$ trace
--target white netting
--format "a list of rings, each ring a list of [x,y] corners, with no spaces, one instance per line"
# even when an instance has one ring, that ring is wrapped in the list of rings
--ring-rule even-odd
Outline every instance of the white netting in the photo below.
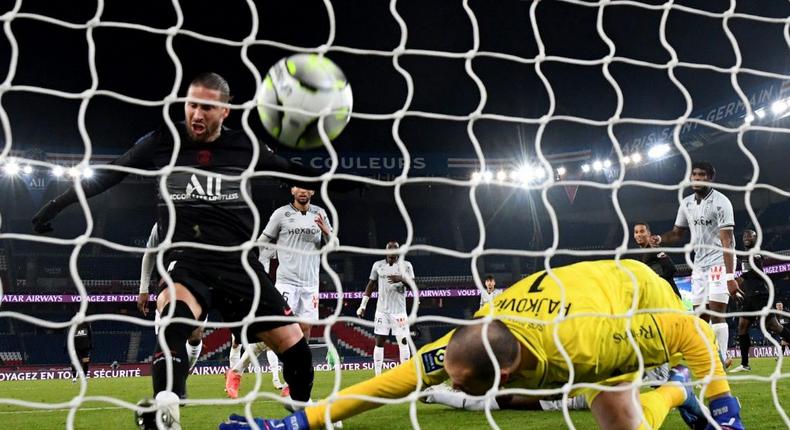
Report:
[[[628,248],[629,224],[619,204],[619,191],[626,186],[678,192],[678,202],[692,183],[688,180],[692,158],[680,138],[683,127],[690,123],[736,137],[739,149],[751,164],[752,174],[745,185],[715,183],[718,189],[744,193],[744,204],[760,238],[763,231],[751,203],[754,190],[765,190],[790,198],[789,191],[760,181],[760,164],[744,142],[745,132],[788,133],[789,129],[753,122],[756,112],[738,79],[745,76],[790,81],[789,74],[742,67],[742,48],[732,30],[733,20],[769,25],[782,25],[786,48],[790,47],[790,19],[739,13],[733,0],[724,11],[714,12],[671,2],[652,4],[630,1],[591,2],[563,0],[568,4],[597,11],[596,31],[609,53],[593,60],[548,54],[542,38],[538,11],[546,2],[529,3],[529,19],[538,54],[528,57],[480,50],[481,35],[475,10],[466,0],[461,3],[471,29],[471,49],[460,52],[408,48],[409,24],[401,15],[397,0],[389,2],[389,11],[399,30],[397,46],[388,50],[363,49],[335,44],[336,23],[333,3],[324,0],[329,30],[323,45],[307,47],[259,39],[259,17],[266,8],[248,0],[250,30],[242,40],[230,40],[185,29],[181,3],[171,3],[177,19],[172,26],[159,28],[139,24],[102,20],[105,3],[99,0],[93,17],[85,22],[69,22],[42,14],[21,12],[24,2],[20,0],[1,17],[10,48],[8,71],[0,89],[0,98],[13,93],[33,93],[80,101],[78,127],[85,149],[77,168],[86,169],[95,151],[86,126],[85,112],[95,96],[104,96],[140,106],[159,107],[170,130],[177,135],[169,107],[185,101],[178,93],[184,82],[182,60],[173,48],[175,37],[189,38],[238,50],[239,55],[258,87],[261,83],[260,72],[270,65],[252,63],[247,51],[256,45],[279,48],[289,52],[334,53],[391,58],[393,67],[402,77],[407,91],[402,106],[392,113],[353,112],[355,120],[392,121],[392,137],[404,161],[400,174],[390,181],[337,172],[340,157],[331,144],[326,145],[332,165],[320,179],[343,179],[391,189],[407,231],[399,253],[425,252],[469,260],[473,281],[483,291],[478,261],[481,257],[502,255],[543,259],[551,277],[551,258],[558,256],[589,258],[624,254]],[[615,175],[607,182],[579,179],[563,179],[550,174],[543,180],[526,183],[500,181],[499,186],[539,192],[551,225],[552,243],[547,249],[527,250],[485,248],[487,229],[477,198],[486,181],[410,176],[413,156],[399,132],[404,118],[419,118],[464,123],[481,172],[487,172],[488,159],[474,128],[477,122],[488,121],[535,126],[534,150],[540,167],[551,173],[556,169],[545,153],[543,134],[549,125],[558,121],[605,128],[617,159]],[[176,71],[169,95],[162,100],[147,100],[101,89],[96,62],[94,32],[98,29],[126,29],[165,37],[165,49]],[[83,32],[87,40],[90,86],[77,93],[43,87],[14,84],[20,49],[15,37],[14,24],[28,19]],[[470,252],[415,242],[412,218],[403,199],[403,187],[408,184],[439,184],[467,188],[479,235],[477,243]],[[611,198],[624,236],[616,249],[580,250],[559,248],[560,227],[549,193],[554,187],[580,187],[611,190]],[[465,71],[479,92],[479,101],[474,109],[462,116],[412,110],[415,87],[411,73],[400,64],[404,56],[430,57],[463,60]],[[475,71],[474,60],[487,57],[534,67],[548,97],[548,108],[538,117],[522,117],[484,112],[489,97],[486,85]],[[682,181],[668,184],[626,179],[626,153],[615,132],[615,126],[627,124],[672,128],[672,145],[686,163]],[[55,329],[69,327],[69,354],[73,364],[78,364],[73,342],[74,327],[82,321],[115,320],[149,326],[153,323],[126,316],[107,314],[86,316],[88,291],[77,270],[77,258],[85,244],[98,244],[121,252],[142,253],[146,248],[128,246],[91,236],[95,223],[78,177],[74,177],[77,193],[87,224],[84,234],[72,239],[58,239],[19,233],[0,233],[1,240],[22,240],[73,246],[68,270],[82,300],[76,317],[65,323],[55,323],[14,311],[0,310],[0,317],[18,319],[38,326]],[[617,97],[614,113],[603,121],[556,113],[555,85],[545,75],[544,66],[555,63],[599,68]],[[625,101],[621,86],[609,70],[613,63],[664,71],[685,100],[684,114],[672,119],[647,119],[622,116]],[[671,13],[718,19],[735,56],[734,62],[727,66],[681,61],[668,37],[667,23]],[[617,55],[617,47],[604,28],[604,14],[615,8],[632,8],[660,13],[658,37],[670,60],[656,63]],[[749,120],[731,127],[694,115],[693,97],[676,75],[678,69],[698,69],[729,76],[732,87]],[[87,384],[82,380],[79,394],[69,402],[52,404],[0,397],[0,403],[40,409],[69,409],[67,428],[73,428],[76,411],[85,401],[101,401],[132,410],[136,405],[109,396],[87,395]],[[5,108],[0,108],[5,144],[0,155],[0,164],[17,162],[43,168],[57,167],[51,162],[23,158],[14,148],[13,131]],[[356,246],[332,245],[321,249],[322,267],[330,276],[338,293],[343,293],[343,283],[327,261],[330,252],[384,255],[383,250]],[[159,191],[166,195],[166,179],[172,172],[197,172],[175,165],[175,155],[168,166],[158,172],[103,165],[92,168],[124,171],[138,175],[160,178]],[[740,376],[731,379],[752,379],[770,386],[772,401],[785,426],[790,422],[777,394],[782,358],[769,378]],[[246,415],[253,416],[252,399],[279,397],[261,391],[261,375],[257,375],[253,392],[237,401],[223,399],[186,401],[193,404],[246,403]],[[340,315],[344,297],[340,294],[335,313],[319,323],[326,325],[325,340],[331,346],[330,329],[334,323],[347,322],[372,327],[372,322]],[[240,94],[232,109],[242,111],[244,131],[255,141],[248,117],[255,107],[253,94]],[[568,385],[550,390],[503,390],[498,393],[568,396],[572,389],[589,385],[574,383],[572,369]],[[469,321],[435,316],[417,316],[418,304],[415,300],[408,317],[412,324],[427,322],[468,325]],[[329,197],[327,181],[323,183],[320,192],[338,232],[347,227]],[[383,403],[410,403],[411,426],[418,428],[416,403],[420,395],[417,391],[402,399],[370,399]],[[254,177],[298,178],[291,175],[254,171],[251,166],[241,176],[244,185]],[[783,262],[789,259],[786,255],[762,250],[759,244],[745,255],[761,254]],[[174,227],[170,225],[156,252],[177,245],[197,246],[170,242]],[[775,344],[766,330],[764,317],[770,315],[768,308],[759,312],[762,331]],[[160,251],[157,261],[158,272],[168,278]],[[248,252],[257,244],[253,240],[233,249]],[[261,213],[253,209],[256,233],[260,230]],[[485,411],[491,427],[499,428],[490,410]],[[565,424],[574,427],[567,408],[563,408]],[[244,200],[254,209],[252,198],[242,186]],[[335,373],[335,394],[341,385],[341,372]],[[227,327],[234,324],[210,322],[207,327]],[[162,317],[162,326],[174,321],[168,316]],[[230,249],[203,245],[204,250]],[[691,245],[679,249],[690,256]],[[628,338],[632,346],[636,345],[629,329]],[[171,218],[175,211],[168,199]],[[769,280],[771,300],[775,292]],[[245,270],[252,275],[252,270],[245,262]],[[409,285],[416,297],[416,285]],[[252,323],[252,314],[243,323]]]

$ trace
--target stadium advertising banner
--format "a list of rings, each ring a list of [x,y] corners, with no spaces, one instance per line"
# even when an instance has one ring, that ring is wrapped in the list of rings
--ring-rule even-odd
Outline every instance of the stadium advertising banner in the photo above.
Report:
[[[78,295],[50,295],[28,294],[8,294],[0,296],[0,303],[77,303],[82,301],[82,297]],[[442,298],[475,297],[480,295],[480,291],[476,288],[454,289],[446,288],[444,289],[427,289],[419,290],[418,294],[420,298]],[[136,302],[138,297],[136,294],[107,294],[105,295],[92,295],[86,296],[89,302]],[[676,277],[675,280],[687,309],[691,310],[691,290],[690,277]],[[768,275],[790,272],[790,263],[782,263],[765,267],[764,272]],[[363,291],[354,291],[352,292],[343,292],[343,299],[362,299]],[[338,299],[338,292],[319,292],[319,299]],[[404,294],[408,297],[414,297],[413,291],[409,290]],[[156,301],[156,294],[149,295],[149,301]],[[377,298],[377,292],[372,292],[372,297]]]
[[[41,367],[25,366],[23,367],[10,367],[6,368],[0,367],[0,382],[9,381],[72,379],[72,369],[63,367]],[[140,377],[151,375],[151,363],[140,363],[138,364],[121,364],[114,369],[108,365],[93,365],[86,376],[91,379]],[[194,375],[223,375],[228,371],[228,366],[212,365],[198,365],[190,373]],[[336,366],[342,371],[365,370],[374,370],[374,365],[372,361],[341,363]],[[271,373],[269,366],[257,367],[250,366],[246,369],[246,373]],[[321,364],[314,364],[314,371],[319,372],[334,371],[334,366],[325,363]],[[384,370],[396,367],[399,363],[392,361],[383,362]]]

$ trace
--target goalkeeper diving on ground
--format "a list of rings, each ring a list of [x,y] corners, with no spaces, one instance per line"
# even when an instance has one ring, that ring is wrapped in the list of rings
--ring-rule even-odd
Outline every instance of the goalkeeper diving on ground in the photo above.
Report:
[[[583,395],[599,427],[605,429],[659,428],[671,410],[677,408],[690,428],[716,428],[709,421],[695,395],[691,375],[697,380],[706,378],[700,395],[708,401],[709,415],[722,429],[743,429],[739,401],[731,394],[711,326],[695,315],[686,313],[680,301],[663,279],[642,263],[633,260],[607,261],[579,263],[533,274],[515,284],[474,315],[478,319],[491,314],[496,318],[486,325],[482,318],[479,324],[463,325],[434,342],[423,346],[412,359],[376,377],[338,391],[339,400],[317,403],[282,419],[256,419],[257,425],[265,429],[322,429],[328,417],[335,422],[383,405],[379,403],[348,397],[361,395],[390,399],[400,398],[448,380],[452,387],[471,395],[494,395],[495,367],[484,346],[483,329],[487,328],[487,337],[498,363],[498,383],[501,388],[558,389],[569,383],[575,384],[568,397]],[[672,368],[668,382],[653,390],[639,391],[642,379],[638,355],[628,338],[629,322],[631,337],[638,347],[645,371],[669,363]],[[244,417],[235,415],[218,427],[222,430],[250,428]],[[577,386],[581,383],[597,383],[600,387]],[[570,363],[565,360],[560,348],[568,355]]]

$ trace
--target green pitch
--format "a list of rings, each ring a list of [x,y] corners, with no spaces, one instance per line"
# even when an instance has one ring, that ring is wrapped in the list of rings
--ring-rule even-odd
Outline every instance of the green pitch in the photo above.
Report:
[[[743,417],[748,429],[782,429],[786,427],[774,405],[769,381],[733,381],[733,389],[743,405]],[[72,384],[70,380],[47,380],[49,381],[0,382],[0,398],[49,403],[69,402],[79,391],[79,384]],[[7,430],[26,429],[45,430],[66,428],[68,409],[36,410],[5,403],[0,405],[0,428]],[[75,429],[135,429],[132,411],[111,403],[91,401],[82,404],[75,415]],[[417,403],[417,418],[422,429],[489,429],[483,413],[453,410],[439,405],[426,405]],[[385,406],[345,421],[345,429],[368,429],[372,430],[411,429],[408,404]],[[144,397],[150,396],[151,388],[150,377],[139,378],[97,379],[88,381],[87,396],[110,396],[133,403]],[[554,429],[566,427],[561,412],[550,412],[494,411],[494,417],[501,429]],[[222,404],[218,405],[193,405],[182,408],[182,422],[184,430],[203,429],[216,429],[219,422],[232,412],[243,412],[243,405]],[[224,398],[224,377],[215,375],[205,376],[194,375],[189,378],[188,387],[190,399]],[[785,360],[778,386],[778,397],[786,413],[790,414],[790,360]],[[274,399],[260,398],[253,405],[253,413],[258,416],[281,417],[287,413]],[[752,377],[767,377],[775,370],[776,360],[769,358],[752,360],[753,372],[737,374]],[[319,398],[328,394],[334,381],[332,373],[318,372],[313,397]],[[589,411],[571,411],[571,417],[577,429],[587,429],[596,427]],[[371,371],[343,372],[343,387],[372,377]],[[663,426],[667,429],[681,429],[686,427],[674,411]],[[243,395],[253,386],[255,378],[246,374],[241,384]],[[263,375],[262,390],[277,396],[267,375]]]

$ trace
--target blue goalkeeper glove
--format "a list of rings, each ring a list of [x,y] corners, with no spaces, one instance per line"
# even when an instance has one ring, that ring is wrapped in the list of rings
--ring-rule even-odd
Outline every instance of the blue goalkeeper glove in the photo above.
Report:
[[[255,422],[261,430],[309,430],[309,424],[305,412],[300,410],[282,419],[272,419],[254,418]],[[227,421],[220,423],[219,430],[242,430],[251,429],[252,427],[248,422],[246,417],[240,415],[232,414]]]
[[[729,396],[716,398],[710,401],[709,408],[712,416],[723,430],[743,430],[744,426],[740,416],[740,403],[735,397]],[[708,430],[714,429],[714,426],[709,424],[706,428]]]

